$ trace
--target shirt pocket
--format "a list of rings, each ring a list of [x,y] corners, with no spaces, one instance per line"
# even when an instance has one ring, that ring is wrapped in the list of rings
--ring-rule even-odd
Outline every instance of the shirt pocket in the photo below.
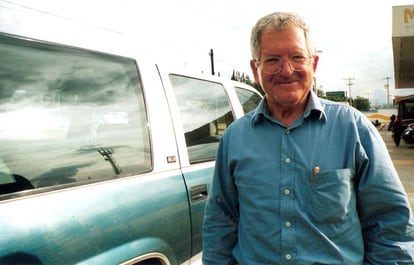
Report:
[[[353,195],[354,191],[353,182],[353,170],[349,169],[337,169],[339,170],[322,171],[316,174],[312,175],[312,202],[311,213],[312,217],[315,221],[320,223],[329,222],[339,222],[344,220],[351,212],[355,210]]]

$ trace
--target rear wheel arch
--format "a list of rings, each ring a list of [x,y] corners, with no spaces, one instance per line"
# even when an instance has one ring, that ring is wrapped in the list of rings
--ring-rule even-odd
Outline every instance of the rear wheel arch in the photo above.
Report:
[[[167,257],[161,253],[150,253],[134,258],[125,262],[120,264],[121,265],[171,265]]]

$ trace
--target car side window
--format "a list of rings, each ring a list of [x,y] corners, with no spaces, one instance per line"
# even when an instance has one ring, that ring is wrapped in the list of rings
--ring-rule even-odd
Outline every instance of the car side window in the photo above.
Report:
[[[2,149],[0,156],[0,195],[29,188],[40,188],[97,181],[146,172],[152,170],[149,137],[143,94],[135,61],[127,58],[91,52],[84,50],[26,40],[2,35],[0,39],[0,127],[0,145]]]
[[[223,86],[219,83],[182,76],[176,75],[170,75],[170,80],[172,84],[173,90],[176,97],[184,129],[185,137],[190,163],[195,163],[214,160],[220,138],[224,131],[234,120],[234,116]]]
[[[247,113],[256,108],[256,107],[259,103],[261,99],[261,97],[256,93],[246,89],[238,87],[235,87],[236,92],[239,99],[242,105],[245,114],[246,113]]]

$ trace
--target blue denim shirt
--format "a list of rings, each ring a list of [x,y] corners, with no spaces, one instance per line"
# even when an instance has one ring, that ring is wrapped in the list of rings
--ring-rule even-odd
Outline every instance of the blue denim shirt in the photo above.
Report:
[[[364,115],[352,107],[320,99],[312,92],[304,114],[288,129],[269,114],[265,100],[260,103],[256,110],[236,121],[227,129],[221,140],[217,155],[215,172],[203,226],[203,264],[242,264],[246,265],[275,264],[345,264],[414,264],[414,229],[408,200],[381,136]]]

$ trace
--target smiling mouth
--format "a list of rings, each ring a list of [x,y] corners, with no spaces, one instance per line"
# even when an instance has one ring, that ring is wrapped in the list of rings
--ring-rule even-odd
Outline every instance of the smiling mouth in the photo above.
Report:
[[[293,80],[289,80],[291,81],[275,81],[277,82],[275,83],[280,85],[281,83],[281,85],[286,84],[290,84],[296,82]]]

